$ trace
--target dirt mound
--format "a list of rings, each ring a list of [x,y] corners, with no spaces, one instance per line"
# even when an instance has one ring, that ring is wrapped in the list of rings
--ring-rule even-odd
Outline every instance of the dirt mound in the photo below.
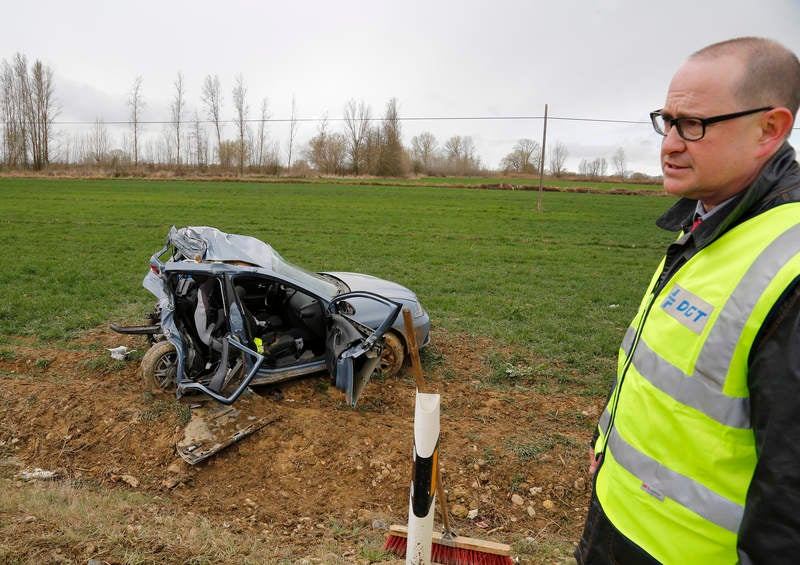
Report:
[[[54,350],[32,344],[15,346],[14,354],[1,357],[3,410],[0,414],[0,454],[21,467],[53,470],[66,479],[81,479],[109,487],[157,493],[190,512],[224,519],[242,530],[291,538],[293,544],[320,544],[327,533],[317,525],[332,517],[347,522],[405,523],[407,516],[413,434],[414,384],[409,374],[395,379],[375,379],[368,385],[356,409],[348,408],[326,374],[264,389],[245,401],[255,403],[273,422],[204,463],[190,467],[175,455],[174,446],[188,420],[188,409],[170,395],[143,394],[137,374],[137,361],[111,361],[105,348],[122,345],[142,350],[145,344],[101,330],[79,342]],[[493,344],[434,332],[432,349],[423,358],[427,380],[442,396],[441,437],[443,474],[456,529],[463,535],[511,543],[541,538],[543,532],[566,539],[578,539],[588,500],[587,443],[603,399],[588,399],[574,391],[558,392],[550,377],[528,376],[523,385],[489,386],[492,369],[483,361]]]

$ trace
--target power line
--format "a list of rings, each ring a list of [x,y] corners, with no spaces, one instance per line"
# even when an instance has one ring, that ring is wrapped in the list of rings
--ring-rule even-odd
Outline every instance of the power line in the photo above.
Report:
[[[512,116],[421,116],[397,117],[397,121],[519,121],[544,120],[544,115],[514,115]],[[253,118],[241,120],[245,123],[309,123],[326,121],[333,122],[345,122],[348,118],[269,118],[265,119]],[[548,120],[576,121],[583,122],[634,124],[651,124],[647,121],[592,118],[557,116],[547,116]],[[99,123],[106,125],[134,125],[131,120],[98,121],[65,121],[55,120],[50,122],[51,125],[92,125]],[[204,124],[215,124],[215,120],[204,119],[200,120],[182,120],[178,122],[171,120],[143,120],[136,122],[140,125],[165,125],[178,123],[185,124],[199,123]],[[222,124],[240,123],[235,119],[218,120]],[[369,118],[365,121],[383,121],[383,118]]]

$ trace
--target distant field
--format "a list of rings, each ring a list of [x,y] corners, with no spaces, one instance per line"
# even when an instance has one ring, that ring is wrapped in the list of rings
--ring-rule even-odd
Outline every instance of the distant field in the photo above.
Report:
[[[360,271],[395,280],[412,288],[429,311],[434,325],[443,330],[490,337],[580,374],[609,376],[618,342],[640,298],[640,294],[671,235],[656,228],[653,222],[671,199],[596,194],[544,193],[544,212],[538,212],[536,191],[497,191],[439,187],[168,181],[0,179],[0,241],[7,256],[0,280],[4,291],[0,306],[0,330],[4,336],[29,335],[48,341],[113,321],[138,321],[153,299],[140,285],[151,254],[162,246],[170,225],[212,225],[225,231],[256,236],[272,244],[287,259],[315,270]]]
[[[381,185],[437,186],[452,187],[508,184],[514,186],[521,186],[539,188],[539,178],[491,177],[422,177],[410,179],[371,179],[359,180],[357,184],[370,183]],[[542,183],[544,187],[571,188],[590,188],[597,191],[621,190],[632,191],[647,191],[655,194],[663,191],[660,183],[606,182],[599,182],[583,180],[568,180],[545,178]],[[347,184],[349,180],[343,179],[331,179],[337,184]]]
[[[517,178],[509,177],[505,178],[493,177],[423,177],[409,181],[413,184],[440,185],[489,185],[503,183],[518,186],[527,186],[539,188],[539,178]],[[662,192],[661,183],[604,182],[600,182],[581,180],[567,180],[548,178],[544,178],[542,184],[546,187],[571,188],[582,187],[590,187],[595,190],[602,191],[614,189],[622,189],[630,191],[644,191]]]

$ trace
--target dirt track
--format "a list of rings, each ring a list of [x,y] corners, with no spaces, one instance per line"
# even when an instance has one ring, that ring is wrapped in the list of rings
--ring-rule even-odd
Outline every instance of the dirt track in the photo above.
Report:
[[[180,408],[172,396],[146,396],[139,385],[136,361],[110,363],[105,348],[124,344],[141,351],[144,342],[99,329],[79,342],[57,350],[17,345],[13,357],[0,359],[3,410],[0,414],[0,458],[22,469],[40,468],[57,471],[64,480],[80,479],[117,489],[134,489],[166,497],[186,511],[228,521],[242,531],[268,535],[300,548],[324,544],[326,530],[317,526],[334,516],[344,523],[381,524],[406,522],[413,430],[414,385],[410,375],[371,381],[355,410],[345,407],[341,393],[329,385],[326,374],[262,390],[251,401],[276,421],[206,462],[190,467],[175,455],[173,444],[182,433]],[[442,396],[441,455],[445,485],[459,534],[513,544],[522,562],[531,562],[520,547],[548,537],[563,540],[578,539],[589,495],[589,476],[585,473],[588,439],[603,401],[567,392],[540,393],[536,381],[513,387],[487,386],[491,369],[483,361],[490,343],[434,333],[432,351],[424,356],[426,378]],[[466,511],[478,509],[476,518],[466,518]]]

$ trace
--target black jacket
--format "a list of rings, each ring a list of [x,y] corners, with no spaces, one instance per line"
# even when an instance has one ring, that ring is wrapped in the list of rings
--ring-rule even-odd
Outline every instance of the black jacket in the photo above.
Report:
[[[758,461],[747,495],[738,541],[740,563],[796,563],[800,558],[800,276],[787,289],[775,305],[763,324],[750,352],[748,381],[750,396],[751,422],[754,429]],[[696,200],[681,199],[656,221],[658,226],[671,231],[685,230],[685,235],[668,247],[664,269],[659,278],[659,289],[664,286],[688,259],[731,228],[771,208],[790,202],[800,202],[800,169],[791,146],[786,142],[765,166],[755,181],[692,231],[688,230],[696,205]],[[593,493],[584,533],[575,554],[578,563],[654,563],[653,559],[614,528]]]

